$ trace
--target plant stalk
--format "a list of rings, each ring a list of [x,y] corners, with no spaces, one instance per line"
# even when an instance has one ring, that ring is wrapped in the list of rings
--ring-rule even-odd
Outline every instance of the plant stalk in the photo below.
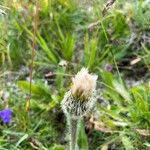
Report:
[[[68,122],[69,120],[69,126],[70,140],[70,150],[77,150],[77,134],[78,124],[79,120],[77,119],[76,119],[69,117],[68,120],[69,118]]]

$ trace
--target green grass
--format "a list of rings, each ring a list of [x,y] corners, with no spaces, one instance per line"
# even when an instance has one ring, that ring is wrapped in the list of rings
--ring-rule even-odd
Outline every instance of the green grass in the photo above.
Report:
[[[142,0],[132,1],[118,0],[108,11],[104,17],[102,14],[103,7],[106,1],[93,0],[93,5],[86,3],[86,5],[80,5],[73,0],[39,0],[38,28],[35,36],[36,46],[36,51],[33,66],[33,81],[31,90],[32,94],[31,97],[30,112],[26,111],[27,98],[29,94],[30,84],[27,80],[29,76],[29,70],[31,65],[34,33],[35,7],[35,2],[27,0],[25,1],[14,1],[11,3],[7,0],[0,1],[0,99],[1,97],[0,106],[1,110],[8,106],[13,110],[12,124],[3,126],[0,122],[0,150],[30,150],[34,149],[47,150],[66,150],[68,142],[66,136],[66,121],[60,106],[60,103],[63,98],[64,94],[71,86],[71,79],[82,67],[86,67],[99,76],[97,86],[98,94],[97,111],[93,115],[96,119],[96,123],[103,125],[103,131],[93,127],[88,118],[85,118],[85,131],[83,125],[81,125],[78,142],[81,150],[107,150],[106,146],[113,150],[148,150],[150,147],[150,84],[149,78],[150,64],[149,58],[150,52],[149,38],[150,34],[149,24],[150,20],[150,7],[148,4],[149,0]],[[113,68],[111,72],[105,69],[106,64],[110,64]],[[59,64],[62,60],[66,60],[67,66],[60,66]],[[140,57],[138,62],[132,65],[132,61]],[[9,92],[9,97],[5,98],[2,94]],[[129,87],[128,81],[136,84]],[[51,76],[45,77],[48,72],[51,72]],[[107,107],[103,107],[103,103],[107,103]],[[110,133],[105,133],[108,128]],[[91,13],[89,7],[92,7]],[[99,102],[102,97],[103,101]]]

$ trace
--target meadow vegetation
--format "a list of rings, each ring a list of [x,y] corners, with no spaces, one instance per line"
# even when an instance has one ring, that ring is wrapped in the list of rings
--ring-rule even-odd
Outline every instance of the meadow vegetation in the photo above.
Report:
[[[107,0],[41,0],[1,0],[0,3],[0,150],[67,150],[68,141],[66,137],[66,119],[61,108],[61,102],[65,94],[71,88],[71,79],[81,68],[86,67],[91,72],[98,75],[97,84],[97,99],[96,108],[93,113],[83,118],[85,123],[81,122],[78,135],[78,141],[79,150],[150,150],[150,58],[150,0],[117,0],[108,7]],[[11,117],[5,118],[2,111],[6,108],[9,108]]]

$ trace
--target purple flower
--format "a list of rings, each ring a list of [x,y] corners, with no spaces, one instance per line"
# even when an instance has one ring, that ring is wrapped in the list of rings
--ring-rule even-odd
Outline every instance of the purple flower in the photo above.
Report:
[[[113,68],[111,64],[106,64],[105,66],[105,70],[111,72]]]
[[[1,111],[0,112],[0,117],[3,123],[4,124],[8,124],[6,123],[10,124],[11,122],[12,114],[12,110],[8,108],[5,109]]]

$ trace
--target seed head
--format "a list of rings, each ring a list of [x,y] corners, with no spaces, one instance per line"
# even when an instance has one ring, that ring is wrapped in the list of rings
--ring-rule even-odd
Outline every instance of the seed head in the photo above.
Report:
[[[88,73],[88,69],[84,68],[82,68],[81,71],[80,70],[74,78],[72,78],[72,83],[71,92],[73,96],[80,100],[83,99],[81,100],[86,100],[93,92],[95,90],[96,86],[97,75],[93,75]]]

